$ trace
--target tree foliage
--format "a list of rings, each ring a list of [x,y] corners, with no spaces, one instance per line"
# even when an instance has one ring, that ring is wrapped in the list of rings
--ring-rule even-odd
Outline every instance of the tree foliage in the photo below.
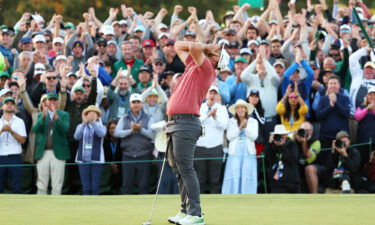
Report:
[[[232,6],[238,2],[235,0],[128,0],[124,1],[118,0],[38,0],[0,0],[0,24],[14,25],[24,12],[39,12],[47,22],[50,20],[54,13],[63,15],[64,21],[68,21],[76,23],[82,20],[82,14],[87,11],[89,7],[94,7],[98,18],[103,21],[107,18],[109,7],[115,7],[120,8],[120,5],[124,3],[128,6],[132,7],[138,12],[152,11],[156,14],[160,8],[165,7],[169,12],[169,16],[172,13],[174,5],[179,4],[185,7],[190,6],[194,6],[197,8],[199,18],[204,18],[206,10],[212,10],[215,16],[217,21],[221,21],[221,19],[227,10],[232,10]],[[280,6],[284,15],[285,15],[288,9],[287,0],[282,0]],[[302,0],[298,0],[296,4],[297,9],[299,9],[306,6],[306,1]],[[375,7],[375,1],[371,0],[363,0],[368,7]],[[259,9],[251,9],[249,13],[253,15],[262,13]],[[188,14],[186,9],[181,15],[182,18],[186,18]],[[313,4],[318,4],[319,0],[312,0]],[[327,0],[328,4],[332,6],[332,0]],[[342,4],[347,4],[347,0],[339,2]],[[118,19],[120,19],[121,13],[118,14]]]

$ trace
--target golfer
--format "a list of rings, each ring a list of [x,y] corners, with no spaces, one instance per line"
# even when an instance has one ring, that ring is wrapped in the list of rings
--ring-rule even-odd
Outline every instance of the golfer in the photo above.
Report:
[[[176,216],[168,218],[168,222],[184,225],[204,225],[205,223],[202,215],[200,203],[200,191],[198,179],[194,167],[193,160],[196,143],[202,132],[202,127],[199,118],[199,110],[205,96],[210,86],[215,78],[215,68],[222,69],[229,64],[229,54],[225,51],[221,45],[181,41],[177,41],[174,46],[178,55],[185,65],[185,71],[174,88],[173,93],[168,104],[167,111],[168,116],[167,129],[168,142],[167,155],[169,163],[177,177],[181,199],[181,210]]]

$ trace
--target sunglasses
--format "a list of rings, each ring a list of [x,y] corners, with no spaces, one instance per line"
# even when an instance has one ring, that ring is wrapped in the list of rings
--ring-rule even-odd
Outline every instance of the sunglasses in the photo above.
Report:
[[[341,33],[351,33],[351,31],[349,30],[344,29],[346,30],[340,30]]]
[[[104,45],[97,45],[100,47],[107,47]]]
[[[330,57],[336,57],[340,56],[340,54],[329,54]]]
[[[155,66],[163,66],[163,64],[161,63],[155,63]]]
[[[299,97],[296,95],[290,95],[289,98],[293,99],[297,99]]]
[[[48,81],[49,80],[54,80],[58,78],[55,76],[51,76],[53,77],[46,77]]]
[[[83,84],[82,87],[86,88],[90,88],[92,86],[88,84]]]

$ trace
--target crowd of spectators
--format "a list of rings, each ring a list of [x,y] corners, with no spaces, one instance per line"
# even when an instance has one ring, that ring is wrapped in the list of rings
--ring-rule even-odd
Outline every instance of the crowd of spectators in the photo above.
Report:
[[[94,7],[83,13],[82,23],[74,24],[55,14],[49,22],[42,15],[25,12],[16,24],[0,25],[0,87],[1,109],[0,132],[0,192],[50,194],[145,194],[153,192],[162,169],[161,161],[166,155],[166,106],[176,84],[183,74],[185,66],[174,49],[175,42],[184,41],[221,44],[230,55],[230,62],[226,68],[215,71],[217,78],[212,84],[200,109],[200,118],[204,131],[197,144],[195,165],[202,193],[322,193],[326,192],[359,193],[375,192],[375,17],[361,0],[350,0],[343,5],[336,0],[331,7],[323,0],[314,5],[308,0],[305,8],[297,11],[294,3],[288,3],[289,10],[286,15],[281,14],[280,5],[285,0],[271,0],[261,15],[248,15],[249,5],[235,6],[220,19],[209,10],[198,17],[196,8],[188,6],[189,18],[181,18],[182,6],[176,5],[171,13],[170,24],[163,23],[170,14],[164,7],[155,15],[151,12],[137,12],[131,7],[123,5],[119,8],[111,8],[107,19],[103,23],[96,17]],[[160,194],[178,194],[177,181],[170,166],[166,165],[161,182]]]

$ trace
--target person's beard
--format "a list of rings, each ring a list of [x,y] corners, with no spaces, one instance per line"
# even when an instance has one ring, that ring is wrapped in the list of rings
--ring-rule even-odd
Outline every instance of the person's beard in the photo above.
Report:
[[[128,92],[129,91],[125,89],[121,90],[123,89],[119,89],[118,94],[121,96],[125,96]]]
[[[9,114],[13,114],[14,112],[14,110],[4,110],[5,113]]]

